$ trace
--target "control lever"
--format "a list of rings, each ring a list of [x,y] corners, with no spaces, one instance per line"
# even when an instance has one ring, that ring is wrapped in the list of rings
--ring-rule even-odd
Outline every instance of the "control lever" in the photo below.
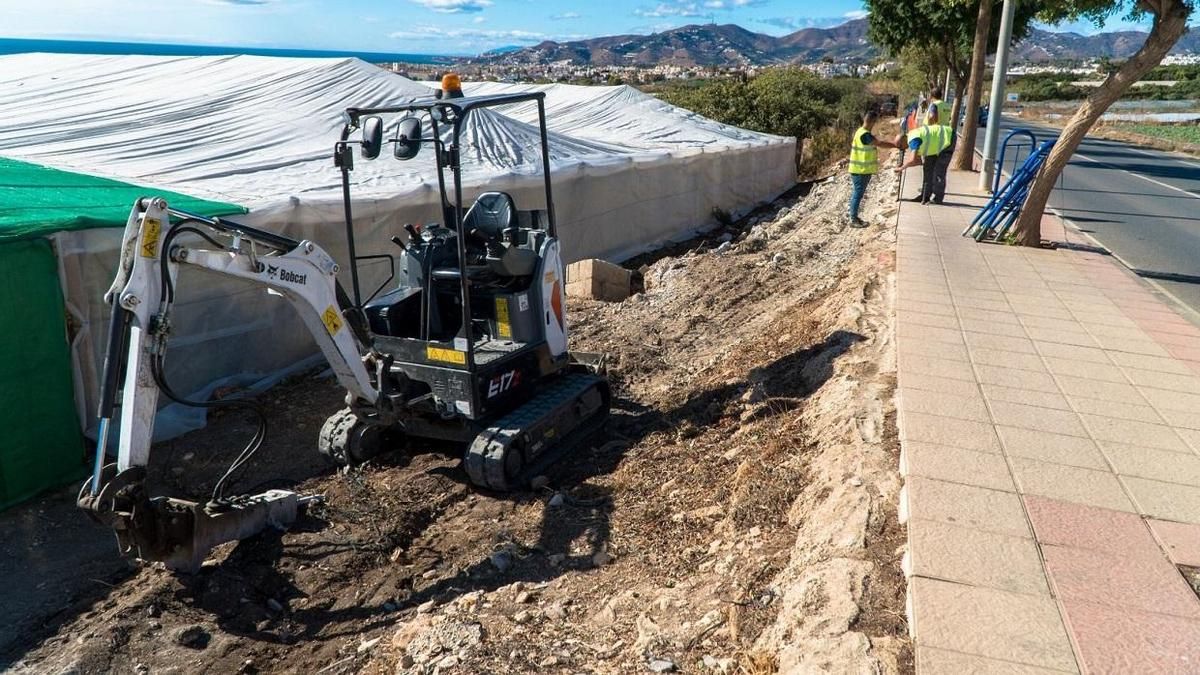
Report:
[[[420,234],[417,228],[412,223],[406,223],[403,227],[409,236],[409,240],[407,245],[399,236],[392,236],[390,239],[394,244],[407,251],[414,246],[420,241]]]

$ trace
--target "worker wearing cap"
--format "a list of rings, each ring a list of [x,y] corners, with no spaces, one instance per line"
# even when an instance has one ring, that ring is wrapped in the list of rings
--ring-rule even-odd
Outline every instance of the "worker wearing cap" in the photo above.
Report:
[[[930,106],[926,124],[908,133],[908,147],[912,152],[910,158],[896,170],[900,171],[919,164],[924,168],[921,193],[910,201],[942,203],[946,188],[946,175],[943,169],[939,174],[940,164],[948,168],[955,141],[955,133],[952,127],[939,123],[940,112],[936,106]]]
[[[892,142],[875,137],[872,133],[872,129],[877,120],[877,113],[873,108],[862,116],[862,125],[853,133],[848,168],[852,181],[852,192],[849,205],[850,225],[857,228],[867,227],[866,223],[859,218],[859,211],[861,200],[873,175],[879,171],[878,147],[896,148]]]

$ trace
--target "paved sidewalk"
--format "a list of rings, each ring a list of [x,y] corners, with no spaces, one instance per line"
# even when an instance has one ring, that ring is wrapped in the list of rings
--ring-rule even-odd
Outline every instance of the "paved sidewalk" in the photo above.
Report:
[[[1200,328],[1109,256],[1075,250],[1043,250],[976,243],[959,235],[984,200],[974,190],[976,175],[952,173],[946,205],[928,207],[905,202],[899,216],[897,279],[898,408],[905,482],[900,511],[908,526],[909,615],[919,673],[1200,672],[1200,603],[1178,566],[1200,566]],[[908,174],[906,197],[916,193],[917,171]]]

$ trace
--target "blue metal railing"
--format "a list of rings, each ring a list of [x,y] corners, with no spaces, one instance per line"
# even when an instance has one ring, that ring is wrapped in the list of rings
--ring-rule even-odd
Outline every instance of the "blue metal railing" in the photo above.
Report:
[[[993,193],[989,200],[963,232],[963,236],[970,236],[977,241],[987,239],[998,240],[1003,238],[1018,216],[1034,180],[1054,145],[1054,141],[1044,141],[1028,154],[1023,164],[1012,173],[1008,181]]]
[[[1028,137],[1029,141],[1026,157],[1037,145],[1036,136],[1028,129],[1012,129],[1005,137],[1000,146],[995,168],[991,190],[993,194],[998,190],[1000,184],[1001,176],[1004,171],[1006,154],[1009,144],[1015,136]],[[1015,148],[1010,175],[1015,172],[1020,162],[1020,149],[1027,146],[1019,143]]]

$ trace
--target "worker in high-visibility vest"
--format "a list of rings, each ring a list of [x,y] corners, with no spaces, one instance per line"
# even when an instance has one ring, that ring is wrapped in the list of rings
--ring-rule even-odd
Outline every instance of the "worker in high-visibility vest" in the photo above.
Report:
[[[918,164],[922,165],[923,171],[922,189],[919,195],[911,200],[923,203],[933,202],[939,204],[943,201],[946,188],[946,173],[955,143],[955,132],[952,127],[939,123],[940,113],[936,106],[930,106],[928,122],[907,134],[908,147],[912,152],[910,158],[896,170],[901,171]]]
[[[948,122],[947,111],[941,110],[944,103],[942,98],[943,94],[941,87],[934,87],[930,93],[930,97],[928,101],[928,107],[924,121],[928,124],[930,111],[937,109],[941,114],[942,119]]]
[[[876,110],[872,109],[863,115],[862,125],[853,133],[848,168],[852,181],[852,190],[849,207],[850,225],[857,228],[866,227],[867,223],[859,218],[860,204],[873,175],[877,173],[879,168],[878,147],[895,148],[895,144],[887,140],[875,137],[872,132],[878,117]]]

